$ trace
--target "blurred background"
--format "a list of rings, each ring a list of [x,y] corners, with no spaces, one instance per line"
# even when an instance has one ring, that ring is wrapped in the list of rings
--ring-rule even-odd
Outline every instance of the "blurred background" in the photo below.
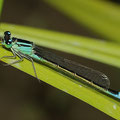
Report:
[[[87,120],[85,119],[94,120],[114,120],[102,112],[83,102],[74,97],[63,92],[43,82],[39,83],[36,78],[33,77],[14,68],[10,66],[8,67],[4,67],[2,61],[0,64],[0,69],[1,73],[0,74],[2,79],[0,81],[0,119],[7,120],[7,119],[12,120],[51,120],[67,120],[65,119],[74,120]],[[95,38],[105,40],[103,39],[109,40],[102,35],[97,33],[96,31],[90,29],[81,22],[81,24],[76,22],[69,17],[59,11],[43,0],[18,0],[20,1],[14,0],[5,0],[4,3],[1,21],[4,22],[16,24],[38,28],[61,32],[77,35],[84,36],[91,38]],[[119,72],[119,68],[118,68],[98,62],[88,59],[70,54],[65,53],[58,51],[54,51],[59,55],[80,63],[84,65],[101,71],[106,74],[110,79],[111,83],[111,87],[116,90],[120,90],[118,82],[120,78]],[[119,0],[106,0],[106,2],[110,2],[119,6]]]

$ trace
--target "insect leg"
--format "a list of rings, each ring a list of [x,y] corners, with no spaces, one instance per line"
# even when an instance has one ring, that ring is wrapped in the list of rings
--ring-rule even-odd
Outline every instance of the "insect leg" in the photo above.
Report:
[[[33,68],[36,78],[38,78],[37,75],[36,70],[34,64],[34,62],[32,58],[30,58],[30,60],[32,63]]]
[[[0,58],[0,59],[5,58],[11,58],[15,59],[16,58],[16,54],[13,48],[11,48],[11,50],[13,54],[13,56],[4,56]]]
[[[34,62],[32,58],[28,56],[25,55],[23,56],[32,62],[32,64],[35,75],[36,78],[38,79],[36,71],[34,64]]]
[[[16,54],[20,59],[11,63],[3,65],[6,66],[7,66],[18,63],[24,60],[23,59],[23,58],[21,54],[17,52],[13,49],[12,49],[14,52],[16,58]]]

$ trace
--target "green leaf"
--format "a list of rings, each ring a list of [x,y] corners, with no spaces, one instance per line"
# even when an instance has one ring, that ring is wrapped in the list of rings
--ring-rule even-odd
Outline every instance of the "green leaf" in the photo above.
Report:
[[[82,100],[87,103],[102,111],[112,117],[118,119],[120,119],[120,102],[116,100],[105,94],[103,94],[97,90],[96,90],[91,86],[87,85],[87,83],[83,83],[83,78],[74,78],[74,75],[70,74],[72,76],[71,77],[67,75],[62,74],[58,71],[46,66],[42,64],[35,63],[35,65],[37,73],[39,79],[63,91],[77,98]],[[106,48],[105,48],[101,49],[96,46],[99,43],[104,45],[104,43],[100,42],[90,39],[76,36],[68,35],[60,33],[47,31],[48,30],[43,30],[27,27],[20,26],[7,24],[2,24],[2,29],[3,31],[7,30],[11,31],[13,36],[18,37],[25,39],[30,40],[36,43],[37,44],[42,45],[48,47],[52,47],[56,49],[61,50],[68,52],[76,53],[79,55],[80,51],[86,54],[88,54],[90,49],[92,49],[92,46],[89,46],[91,42],[94,44],[93,49],[96,50],[96,54],[94,54],[95,56],[99,53],[102,53],[100,57],[107,55],[106,52],[109,49],[113,47],[114,48],[111,43],[105,43]],[[15,67],[22,71],[23,71],[33,76],[34,76],[34,73],[31,62],[25,59],[23,62],[12,65]],[[0,56],[8,55],[9,56],[13,54],[9,51],[5,50],[4,48],[0,47]],[[13,59],[1,59],[5,62],[9,63],[13,61]],[[53,67],[57,69],[56,65]],[[116,52],[115,57],[117,54]],[[113,55],[110,56],[114,57]],[[30,67],[25,67],[28,66]]]
[[[81,24],[82,23],[86,26],[98,33],[102,35],[107,39],[114,41],[120,42],[120,8],[119,6],[108,1],[100,0],[64,0],[64,2],[62,2],[59,0],[44,0],[48,3],[53,6],[57,9],[71,18],[77,22]]]
[[[13,33],[13,36],[15,36],[32,41],[36,42],[35,43],[43,46],[70,53],[80,56],[86,57],[86,58],[101,62],[107,64],[120,68],[120,45],[110,42],[102,41],[94,39],[87,38],[78,36],[61,33],[44,30],[36,29],[28,27],[20,26],[5,24],[1,24],[2,31],[9,30]]]
[[[5,0],[0,0],[0,17],[2,12],[3,2]]]

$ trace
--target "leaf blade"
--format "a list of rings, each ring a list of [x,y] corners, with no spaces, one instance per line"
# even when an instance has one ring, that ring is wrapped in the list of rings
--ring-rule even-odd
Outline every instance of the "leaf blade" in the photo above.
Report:
[[[119,6],[118,6],[107,1],[93,0],[89,1],[89,0],[82,1],[84,0],[64,0],[64,2],[60,2],[59,0],[45,0],[46,2],[47,3],[51,5],[64,14],[68,16],[75,21],[80,24],[82,23],[83,24],[87,27],[94,31],[94,32],[102,35],[107,39],[114,41],[120,42],[120,35],[119,37],[120,31],[120,10]],[[67,3],[67,7],[66,5]]]
[[[0,16],[1,16],[3,5],[4,0],[0,0]]]
[[[1,24],[2,30],[3,31],[7,30],[9,29],[13,34],[13,36],[15,36],[32,41],[34,40],[35,43],[39,45],[40,45],[65,52],[71,53],[76,55],[80,56],[97,61],[120,68],[120,60],[119,62],[120,56],[120,52],[119,54],[120,49],[120,45],[116,43],[111,42],[107,42],[99,40],[87,38],[79,36],[72,35],[61,33],[50,31],[37,29],[29,27],[17,26],[18,25]]]
[[[35,64],[36,69],[38,77],[38,78],[47,83],[69,94],[80,99],[89,104],[102,111],[112,117],[118,119],[120,119],[119,115],[120,111],[120,102],[96,90],[92,87],[91,87],[86,84],[81,83],[83,82],[77,82],[73,79],[67,76],[63,75],[56,71],[43,65],[36,63]],[[36,37],[38,34],[43,34],[43,36],[44,37],[45,37],[44,35],[48,35],[48,36],[57,34],[56,36],[61,35],[60,33],[51,32],[47,31],[37,30],[30,28],[25,27],[17,26],[6,24],[2,25],[2,27],[3,30],[10,30],[13,34],[13,36],[18,36],[24,38],[32,40],[32,41],[37,43],[41,41],[43,39],[43,41],[47,40],[40,37],[39,37],[36,39],[35,35]],[[27,60],[24,60],[24,62],[18,63],[14,65],[13,66],[18,69],[27,73],[33,76],[34,76],[34,71],[33,71],[31,62]],[[1,47],[0,48],[0,56],[8,55],[9,57],[11,54],[11,52],[6,50]],[[2,59],[3,61],[9,63],[13,61],[9,59]],[[34,30],[34,34],[28,35],[30,34],[26,34],[32,31],[33,34],[33,32]],[[53,44],[54,42],[51,43],[51,40],[49,41],[48,39],[47,44],[49,43]],[[59,44],[61,43],[57,41],[55,44]],[[65,38],[69,36],[64,36]],[[51,37],[54,38],[54,36]],[[57,38],[55,37],[57,40],[58,36]],[[83,79],[81,78],[80,78],[81,80]],[[28,66],[30,67],[25,67]],[[22,31],[24,32],[21,32]],[[36,35],[35,34],[36,32]],[[74,36],[73,37],[74,39]]]

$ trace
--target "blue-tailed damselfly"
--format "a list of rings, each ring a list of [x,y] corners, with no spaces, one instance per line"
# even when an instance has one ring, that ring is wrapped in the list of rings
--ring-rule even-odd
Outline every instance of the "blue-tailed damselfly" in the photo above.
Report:
[[[5,31],[7,32],[4,32],[4,37],[1,41],[2,45],[6,48],[12,51],[13,55],[14,56],[4,56],[1,58],[16,58],[17,55],[20,59],[12,63],[8,64],[9,65],[17,63],[21,61],[25,58],[31,61],[32,63],[32,64],[36,78],[37,78],[37,76],[34,64],[33,59],[40,61],[44,61],[49,62],[58,66],[61,68],[66,70],[77,75],[78,76],[82,77],[87,81],[91,82],[95,87],[103,92],[113,96],[114,97],[120,99],[120,92],[112,90],[108,87],[110,87],[110,82],[107,76],[104,74],[98,71],[82,65],[72,61],[59,56],[42,48],[37,46],[31,42],[26,40],[20,39],[13,37],[11,39],[11,33],[9,31]]]

